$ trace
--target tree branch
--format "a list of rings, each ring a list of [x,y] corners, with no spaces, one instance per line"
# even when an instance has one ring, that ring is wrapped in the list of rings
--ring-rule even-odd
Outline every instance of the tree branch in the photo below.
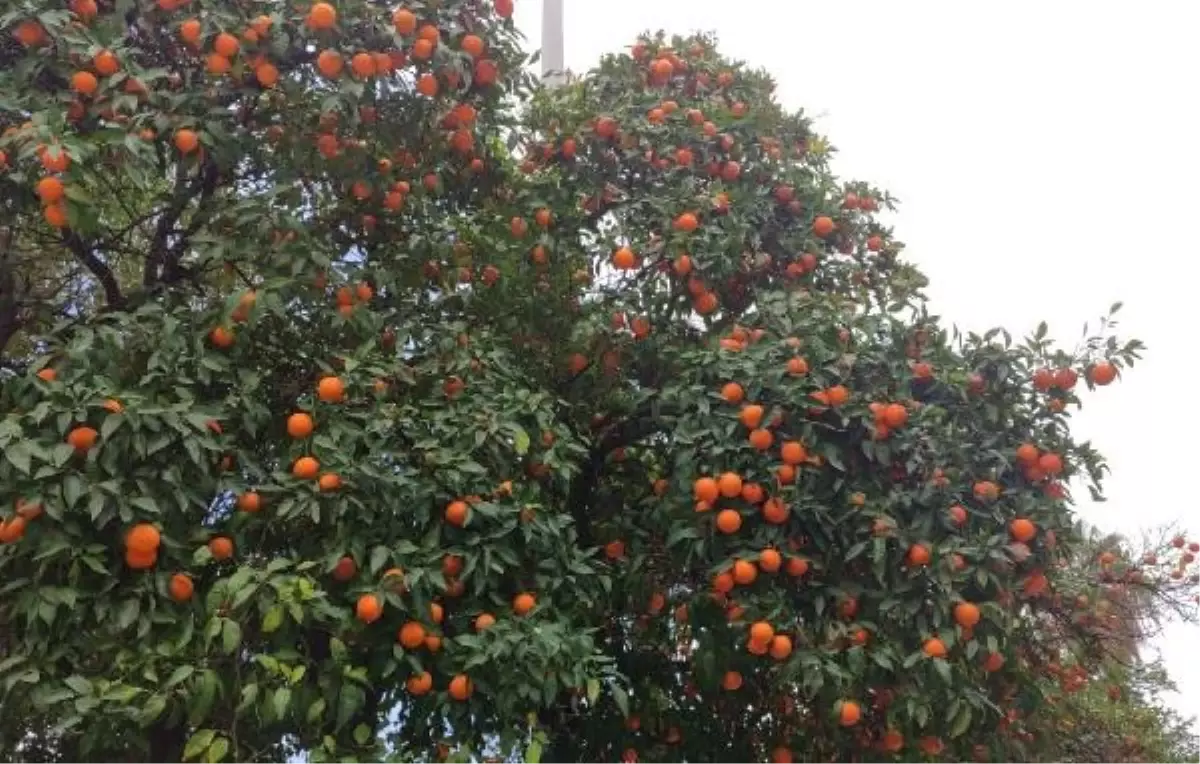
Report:
[[[75,232],[69,229],[64,229],[63,236],[63,242],[70,250],[78,261],[88,269],[102,286],[108,307],[112,309],[119,308],[124,305],[124,298],[117,280],[110,267],[97,256],[90,245],[86,242]]]

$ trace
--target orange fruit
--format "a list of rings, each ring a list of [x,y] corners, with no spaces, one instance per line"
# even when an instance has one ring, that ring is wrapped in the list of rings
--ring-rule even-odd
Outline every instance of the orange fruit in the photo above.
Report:
[[[62,181],[56,177],[52,176],[41,178],[34,189],[43,204],[53,204],[63,199],[65,191]]]
[[[743,426],[751,430],[758,428],[761,423],[764,414],[764,410],[762,406],[755,404],[749,404],[743,407],[739,415],[739,419]]]
[[[820,238],[824,238],[830,235],[834,229],[834,222],[829,216],[819,216],[813,221],[812,230],[815,235]]]
[[[803,463],[807,458],[807,454],[806,450],[802,444],[796,441],[790,441],[783,444],[781,448],[781,457],[784,463],[793,466]]]
[[[1019,463],[1025,465],[1031,465],[1037,462],[1039,457],[1039,451],[1036,446],[1030,443],[1024,443],[1016,449],[1016,458]]]
[[[948,511],[950,518],[954,525],[961,527],[966,524],[968,517],[965,508],[959,505],[955,505],[950,507]]]
[[[191,599],[194,593],[194,583],[190,576],[185,573],[175,573],[171,578],[168,585],[168,592],[171,599],[178,603],[186,602]]]
[[[752,583],[756,580],[758,572],[756,567],[753,563],[743,560],[736,560],[733,566],[733,577],[735,582],[740,585],[748,585]]]
[[[255,76],[257,81],[264,87],[269,88],[274,86],[278,81],[280,73],[277,67],[270,63],[264,62],[255,68]]]
[[[767,643],[775,636],[775,632],[772,626],[768,623],[764,621],[758,621],[751,625],[749,632],[749,636],[751,641],[762,643]]]
[[[357,573],[357,565],[354,559],[349,556],[343,556],[336,563],[331,575],[338,582],[346,582],[352,579]]]
[[[908,419],[908,410],[902,405],[897,403],[893,403],[886,406],[882,411],[882,420],[889,428],[894,429],[899,428],[905,425]]]
[[[46,205],[43,211],[44,218],[49,225],[55,228],[63,228],[67,227],[69,221],[66,207],[62,202]]]
[[[125,536],[125,545],[128,550],[144,554],[157,551],[161,543],[161,535],[159,531],[154,525],[147,523],[141,523],[132,527]]]
[[[423,645],[426,635],[426,630],[421,624],[415,621],[409,621],[402,626],[397,635],[398,642],[405,648],[409,650],[415,650]]]
[[[801,577],[807,573],[809,566],[807,560],[797,557],[791,557],[787,563],[786,570],[789,575],[796,578]]]
[[[329,403],[338,402],[342,400],[344,396],[344,384],[338,377],[332,376],[327,376],[320,379],[318,383],[317,390],[319,400]]]
[[[232,67],[231,61],[227,58],[215,52],[210,54],[206,58],[206,71],[211,74],[219,76],[228,73]]]
[[[984,662],[984,668],[986,672],[993,673],[1000,670],[1004,664],[1004,656],[999,653],[990,653],[986,658]]]
[[[432,675],[426,671],[422,671],[407,678],[405,686],[409,693],[415,696],[421,696],[426,694],[432,689],[433,683]]]
[[[475,618],[474,627],[477,632],[481,632],[495,624],[495,617],[489,613],[484,612]]]
[[[637,259],[632,250],[627,247],[621,247],[613,254],[612,261],[615,268],[622,270],[630,270],[635,268],[637,264]]]
[[[0,543],[10,543],[18,540],[23,537],[28,523],[26,518],[19,515],[5,521],[0,521]]]
[[[787,369],[788,373],[794,376],[800,376],[808,373],[809,369],[807,362],[804,358],[794,357],[787,362]]]
[[[286,423],[286,429],[289,436],[295,439],[301,439],[309,437],[312,433],[314,429],[314,425],[312,417],[308,413],[298,412],[289,416]]]
[[[66,438],[66,442],[78,451],[86,451],[94,446],[97,440],[99,435],[98,431],[91,427],[87,426],[77,426],[70,431]]]
[[[219,561],[230,559],[233,556],[234,550],[233,542],[228,537],[222,536],[217,536],[209,541],[208,547],[213,558]]]
[[[783,500],[778,497],[773,497],[766,501],[762,509],[764,519],[771,524],[780,525],[786,522],[790,514],[790,510]]]
[[[704,477],[696,480],[693,486],[694,496],[697,501],[707,502],[711,503],[717,500],[720,490],[717,481],[709,477]]]
[[[675,230],[687,233],[695,231],[698,226],[698,221],[696,215],[690,212],[686,212],[679,215],[673,223]]]
[[[432,97],[436,95],[438,90],[438,83],[436,77],[429,73],[424,73],[418,78],[417,85],[418,92],[428,97]]]
[[[370,594],[362,594],[356,602],[355,611],[356,618],[364,623],[369,624],[377,620],[381,617],[383,608],[383,603],[376,595]]]
[[[393,13],[392,20],[393,26],[398,34],[406,36],[411,34],[415,31],[417,23],[417,17],[409,10],[403,8],[399,8]]]
[[[954,609],[954,617],[957,624],[965,628],[970,628],[975,626],[979,621],[981,616],[979,607],[969,602],[959,602]]]
[[[57,380],[57,373],[55,369],[47,367],[42,369],[37,372],[36,376],[43,381],[50,382]]]
[[[78,71],[71,76],[71,85],[74,90],[82,95],[87,96],[95,93],[98,87],[98,80],[91,72],[83,71]]]
[[[189,154],[195,151],[199,145],[199,137],[192,129],[182,128],[175,132],[173,140],[175,147],[183,154]]]
[[[771,573],[777,572],[782,566],[782,556],[776,549],[767,548],[760,553],[759,566],[764,572]]]
[[[533,594],[527,592],[523,592],[514,597],[512,605],[514,612],[519,616],[523,616],[529,613],[535,607],[536,600]]]
[[[195,46],[199,42],[201,34],[201,23],[198,19],[192,18],[186,20],[180,24],[179,31],[181,39],[190,45]]]
[[[455,700],[460,701],[464,701],[469,698],[473,691],[473,686],[471,680],[465,675],[459,674],[452,678],[448,686],[448,694]]]
[[[721,396],[726,402],[735,404],[741,402],[744,397],[744,391],[741,385],[735,382],[729,382],[722,387]]]
[[[858,723],[861,717],[861,709],[857,702],[850,700],[844,700],[839,705],[837,712],[840,726],[852,726]]]
[[[318,489],[323,492],[328,492],[336,490],[341,486],[341,480],[339,475],[335,473],[326,473],[321,475],[318,481]]]
[[[1045,453],[1038,459],[1037,466],[1046,474],[1052,476],[1057,476],[1062,472],[1064,467],[1062,458],[1058,455],[1054,453]]]
[[[1024,543],[1031,541],[1036,535],[1037,530],[1035,524],[1030,520],[1023,518],[1016,518],[1010,522],[1009,527],[1010,534],[1014,540]]]
[[[293,476],[299,479],[310,480],[316,478],[320,467],[318,460],[310,456],[305,456],[297,459],[294,463],[292,469]]]
[[[260,511],[261,507],[261,497],[257,492],[249,491],[239,495],[237,503],[238,509],[244,512],[251,513]]]
[[[351,60],[351,70],[358,78],[366,78],[372,76],[376,73],[376,67],[374,58],[368,53],[364,52],[360,52],[353,56]]]
[[[213,45],[214,52],[226,58],[232,58],[239,52],[240,44],[237,38],[231,34],[222,31],[215,39]]]
[[[752,447],[757,450],[764,451],[769,449],[773,443],[774,437],[772,433],[766,429],[760,428],[752,431],[749,435],[748,439]]]
[[[445,518],[446,522],[457,527],[464,527],[467,522],[469,514],[469,507],[464,501],[453,501],[445,508]]]
[[[923,651],[928,657],[935,658],[945,658],[947,654],[947,649],[943,641],[935,637],[926,640],[923,646]]]
[[[135,570],[144,570],[153,567],[157,561],[157,551],[144,552],[139,552],[132,550],[126,550],[125,555],[125,562],[128,567]]]
[[[1088,379],[1095,385],[1100,386],[1106,386],[1116,379],[1117,373],[1116,367],[1112,364],[1106,361],[1102,361],[1088,368],[1087,375]]]
[[[931,554],[927,545],[917,543],[910,546],[906,556],[906,561],[909,566],[915,567],[929,565],[931,558]]]
[[[728,691],[735,691],[741,688],[743,681],[742,675],[736,671],[727,671],[722,678],[722,688]]]
[[[444,609],[439,603],[435,602],[430,604],[430,612],[431,620],[436,624],[442,623],[444,619]]]
[[[784,660],[791,654],[793,647],[791,639],[784,635],[777,635],[770,641],[770,656],[776,660]]]
[[[718,529],[723,533],[730,534],[737,532],[740,528],[742,524],[742,517],[736,510],[726,509],[717,514],[716,524]]]
[[[732,472],[725,472],[718,479],[718,488],[721,495],[726,498],[735,498],[741,494],[743,486],[743,482],[740,476]]]
[[[209,334],[209,340],[213,346],[219,349],[227,349],[233,346],[235,341],[235,337],[232,331],[223,327],[218,326],[213,328]]]
[[[318,56],[316,61],[317,69],[322,75],[328,79],[336,79],[341,73],[344,66],[344,62],[343,58],[339,52],[332,50],[324,50]]]
[[[337,15],[335,8],[327,2],[316,2],[311,8],[306,18],[306,24],[313,29],[329,29],[336,23]]]

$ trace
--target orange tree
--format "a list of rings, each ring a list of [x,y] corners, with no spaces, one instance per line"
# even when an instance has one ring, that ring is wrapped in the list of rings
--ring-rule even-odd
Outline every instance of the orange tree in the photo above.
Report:
[[[5,360],[0,419],[0,571],[0,693],[14,713],[0,727],[0,750],[27,758],[281,759],[523,755],[531,759],[1030,756],[1028,738],[995,732],[1013,714],[1034,715],[1046,697],[1040,666],[1059,595],[1072,585],[1057,565],[1078,542],[1066,482],[1077,478],[1098,494],[1104,461],[1066,428],[1081,387],[1105,386],[1138,357],[1139,342],[1117,343],[1111,317],[1072,352],[1054,348],[1044,327],[1020,343],[1001,330],[959,337],[926,312],[920,275],[877,214],[894,203],[882,190],[831,176],[827,145],[806,121],[773,103],[769,78],[721,58],[710,39],[646,39],[574,84],[547,94],[531,87],[507,0],[306,3],[71,0],[69,6],[22,0],[0,17],[0,189],[12,262],[63,264],[73,289],[44,297],[53,326],[10,312],[21,352]],[[1090,624],[1070,623],[1080,661],[1096,661]]]

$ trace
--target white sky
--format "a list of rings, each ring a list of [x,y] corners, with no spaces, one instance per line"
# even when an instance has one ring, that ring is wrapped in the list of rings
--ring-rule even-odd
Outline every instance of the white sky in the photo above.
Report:
[[[1093,525],[1139,537],[1139,530],[1178,521],[1198,539],[1200,530],[1190,486],[1196,449],[1192,394],[1200,375],[1200,356],[1190,345],[1195,326],[1171,315],[1197,305],[1191,267],[1168,269],[1200,254],[1195,231],[1185,221],[1200,209],[1200,102],[1195,81],[1200,72],[1200,4],[1185,0],[1128,3],[1010,0],[1004,3],[769,0],[565,0],[566,68],[583,73],[604,53],[626,47],[643,30],[717,31],[722,52],[773,73],[783,105],[818,117],[817,127],[840,150],[833,167],[843,178],[869,180],[901,198],[896,235],[909,246],[905,253],[930,276],[933,308],[958,326],[980,330],[1001,324],[1020,336],[1046,318],[1055,337],[1073,346],[1083,327],[1122,299],[1122,333],[1147,342],[1146,361],[1109,389],[1085,397],[1085,410],[1075,417],[1077,436],[1092,439],[1113,467],[1106,505],[1083,503],[1080,515]],[[1200,663],[1194,655],[1200,629],[1175,623],[1156,643],[1181,691],[1177,707],[1186,714],[1200,715]],[[533,46],[540,45],[541,1],[517,0],[515,20]]]

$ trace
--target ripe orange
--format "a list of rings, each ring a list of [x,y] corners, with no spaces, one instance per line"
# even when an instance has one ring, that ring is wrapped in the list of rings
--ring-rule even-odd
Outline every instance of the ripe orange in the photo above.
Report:
[[[269,62],[264,62],[255,68],[255,76],[257,81],[264,87],[269,88],[273,87],[277,84],[280,74],[278,68]]]
[[[737,532],[740,528],[742,524],[742,517],[736,510],[730,509],[725,509],[718,513],[716,519],[716,526],[722,533],[729,534]]]
[[[792,653],[793,647],[791,639],[785,635],[777,635],[770,641],[770,656],[776,660],[784,660]]]
[[[222,31],[215,39],[213,45],[214,51],[226,58],[232,58],[239,52],[240,44],[237,38],[231,34]]]
[[[834,222],[829,216],[818,216],[813,223],[812,229],[814,234],[820,238],[824,238],[830,235],[834,229]]]
[[[523,592],[514,597],[512,605],[514,612],[519,616],[523,616],[529,613],[533,609],[536,604],[536,599],[533,594],[527,592]]]
[[[429,73],[424,73],[418,78],[417,85],[418,92],[428,97],[432,97],[436,95],[438,91],[438,82],[435,76]]]
[[[71,76],[71,85],[74,90],[82,95],[87,96],[94,94],[98,87],[98,80],[91,72],[83,71],[78,71]]]
[[[376,67],[374,58],[368,53],[364,52],[359,52],[352,57],[351,62],[351,69],[354,74],[361,79],[373,76],[376,72]]]
[[[234,546],[232,540],[224,536],[217,536],[209,541],[208,547],[212,556],[216,560],[221,561],[229,559],[233,556],[234,550]]]
[[[67,227],[69,221],[66,207],[62,202],[46,205],[43,211],[44,218],[51,227],[58,228],[63,228]]]
[[[409,621],[404,624],[398,632],[397,637],[398,642],[406,649],[411,650],[415,650],[423,645],[426,637],[426,630],[421,624],[415,621]]]
[[[769,449],[773,443],[774,437],[772,433],[766,429],[759,428],[752,431],[748,437],[751,446],[757,450],[764,451]]]
[[[25,517],[19,515],[5,521],[0,521],[0,542],[5,544],[14,542],[23,537],[27,527],[28,521]]]
[[[764,414],[764,410],[762,406],[755,404],[749,404],[743,407],[739,415],[739,419],[743,426],[752,430],[758,428],[761,423]]]
[[[740,403],[744,397],[744,391],[741,385],[735,382],[729,382],[722,387],[721,396],[726,402],[734,404]]]
[[[743,560],[736,560],[731,571],[735,582],[740,585],[749,585],[755,581],[757,577],[758,571],[756,567],[753,563]]]
[[[792,557],[787,561],[786,570],[789,575],[795,578],[799,578],[806,574],[809,568],[809,564],[804,558],[796,557]]]
[[[1024,543],[1031,541],[1036,535],[1037,529],[1035,524],[1030,520],[1023,518],[1016,518],[1010,522],[1009,528],[1010,534],[1014,540]]]
[[[736,584],[733,577],[730,573],[726,572],[715,576],[712,583],[713,591],[724,594],[730,592]]]
[[[777,550],[770,548],[766,548],[760,553],[759,566],[764,572],[771,573],[777,572],[782,566],[782,556]]]
[[[206,58],[206,71],[211,74],[217,76],[227,74],[233,65],[229,59],[215,52],[210,54]]]
[[[329,29],[336,23],[337,15],[335,8],[327,2],[316,2],[311,8],[306,20],[306,24],[313,29]]]
[[[943,641],[935,637],[926,640],[923,646],[923,651],[928,657],[935,658],[945,658],[947,654],[947,649]]]
[[[426,671],[421,671],[409,677],[406,681],[405,686],[409,693],[415,696],[421,696],[426,694],[432,689],[433,683],[432,675]]]
[[[777,497],[772,497],[765,502],[762,508],[763,517],[766,522],[776,525],[780,525],[786,522],[790,514],[790,510],[781,498]]]
[[[1018,462],[1023,465],[1031,465],[1037,462],[1039,457],[1039,452],[1036,446],[1030,443],[1024,443],[1016,449],[1016,458]]]
[[[1045,453],[1038,459],[1037,466],[1046,474],[1052,476],[1056,476],[1062,473],[1064,467],[1062,458],[1058,455],[1054,453]]]
[[[686,212],[679,215],[674,221],[673,226],[677,231],[688,233],[695,231],[698,226],[698,219],[694,213]]]
[[[743,482],[740,476],[732,472],[725,472],[718,479],[718,488],[721,495],[726,498],[734,498],[740,495],[742,491]]]
[[[145,553],[127,549],[125,553],[125,562],[128,567],[135,570],[144,570],[153,567],[157,561],[157,551],[145,552]]]
[[[464,527],[467,522],[469,515],[469,507],[465,502],[456,500],[447,505],[444,514],[446,522],[457,527]]]
[[[635,268],[637,264],[637,258],[629,247],[620,247],[614,254],[612,260],[614,267],[623,270],[630,270]]]
[[[773,764],[791,764],[793,761],[793,755],[791,750],[787,747],[782,745],[774,748],[771,753],[771,760]]]
[[[99,432],[90,426],[78,426],[69,431],[65,441],[79,452],[86,451],[94,446],[98,438]]]
[[[758,621],[751,625],[749,632],[750,641],[764,643],[770,642],[775,635],[773,627],[768,623],[764,621]]]
[[[37,372],[36,376],[43,381],[50,382],[57,380],[57,371],[53,368],[48,367],[42,369]]]
[[[722,679],[722,688],[728,691],[735,691],[741,688],[743,684],[743,677],[738,671],[726,671]]]
[[[318,71],[325,77],[329,79],[336,79],[341,73],[344,66],[344,62],[343,58],[339,52],[332,50],[324,50],[318,56],[316,62]]]
[[[931,559],[930,549],[925,545],[920,543],[911,545],[906,556],[906,561],[909,566],[923,566],[928,565]]]
[[[398,8],[393,14],[392,19],[393,25],[397,33],[404,36],[410,35],[415,31],[417,23],[417,17],[409,10],[402,8]]]
[[[455,700],[460,701],[464,701],[470,697],[473,691],[473,686],[471,681],[466,675],[460,674],[452,678],[448,686],[449,695]]]
[[[694,496],[697,501],[712,503],[717,500],[720,490],[717,481],[709,477],[704,477],[696,480],[693,486]]]
[[[787,369],[788,373],[794,376],[800,376],[808,373],[809,369],[808,363],[804,358],[798,357],[793,357],[787,361]]]
[[[298,412],[289,416],[286,423],[287,434],[294,439],[301,439],[309,437],[313,433],[314,425],[312,417],[308,413]]]
[[[41,178],[34,189],[43,204],[53,204],[63,199],[65,191],[62,181],[56,177],[52,176]]]
[[[340,402],[344,396],[344,383],[337,377],[331,376],[327,376],[320,379],[318,383],[317,390],[319,400],[329,403]]]
[[[370,594],[362,594],[356,602],[355,611],[356,618],[364,623],[369,624],[377,620],[381,617],[383,608],[383,603],[376,595]]]
[[[957,624],[965,628],[970,628],[975,626],[979,621],[981,616],[979,607],[969,602],[959,602],[954,609],[954,617]]]
[[[986,672],[993,673],[1000,670],[1004,664],[1004,656],[999,653],[990,653],[984,661],[984,668]]]
[[[299,457],[294,463],[292,470],[293,476],[299,479],[308,480],[316,478],[320,467],[318,460],[310,456]]]
[[[318,481],[318,489],[323,492],[328,492],[336,490],[341,486],[341,480],[339,475],[335,473],[326,473],[321,475]]]
[[[1088,368],[1087,375],[1089,380],[1094,384],[1098,386],[1106,386],[1114,381],[1117,375],[1117,370],[1114,365],[1106,361],[1102,361]]]
[[[194,583],[190,576],[185,573],[175,573],[170,579],[168,587],[168,592],[171,599],[178,603],[186,602],[191,599],[194,593]]]
[[[857,702],[850,700],[844,700],[840,702],[837,712],[840,725],[849,727],[857,724],[861,717],[861,709]]]
[[[781,457],[785,464],[794,466],[803,463],[807,458],[807,454],[806,450],[802,444],[796,441],[788,441],[783,444],[781,448]]]
[[[951,520],[956,526],[961,527],[966,524],[968,517],[965,508],[959,505],[954,505],[949,508],[948,512]]]
[[[253,513],[260,511],[261,507],[261,497],[256,491],[248,491],[239,496],[237,502],[238,509],[244,512]]]
[[[436,624],[442,623],[444,619],[444,609],[441,604],[434,602],[430,604],[430,616],[432,621]]]
[[[199,137],[192,129],[182,128],[175,132],[173,141],[176,148],[183,154],[189,154],[195,151],[199,145]]]
[[[495,624],[495,617],[489,613],[484,612],[475,618],[474,627],[477,632],[482,632]]]
[[[893,403],[886,406],[882,411],[882,420],[890,429],[896,429],[905,425],[908,419],[908,410],[902,405],[897,403]]]
[[[147,523],[141,523],[132,527],[125,536],[126,549],[139,553],[145,554],[157,551],[161,543],[161,534],[154,525]]]
[[[336,563],[331,575],[336,581],[344,583],[352,579],[357,574],[357,565],[354,559],[349,556],[343,556]]]

